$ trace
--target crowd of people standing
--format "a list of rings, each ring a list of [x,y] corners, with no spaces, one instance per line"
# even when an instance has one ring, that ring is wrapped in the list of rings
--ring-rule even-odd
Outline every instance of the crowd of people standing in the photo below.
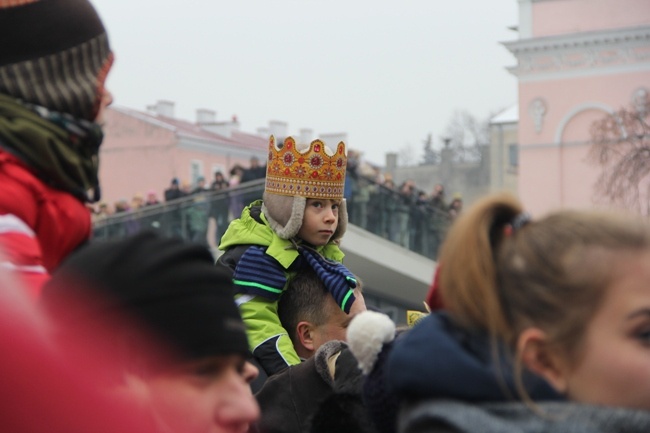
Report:
[[[194,184],[183,182],[174,177],[163,193],[163,200],[159,199],[155,191],[149,191],[145,198],[137,192],[131,200],[119,199],[112,207],[106,202],[97,203],[91,206],[93,214],[93,222],[98,223],[100,236],[109,238],[122,237],[133,234],[145,229],[155,229],[207,245],[215,252],[218,241],[223,234],[229,221],[241,214],[245,201],[251,199],[250,193],[236,193],[233,188],[243,183],[263,178],[265,167],[259,165],[259,160],[253,156],[249,169],[236,165],[230,170],[228,178],[222,171],[215,172],[209,184],[204,177],[198,177]],[[105,226],[107,218],[113,216],[119,217],[119,222]],[[227,196],[219,193],[228,191]]]
[[[396,186],[390,174],[385,174],[375,168],[360,170],[354,151],[350,151],[352,155],[348,160],[347,175],[344,195],[349,205],[348,214],[351,223],[411,250],[434,259],[450,225],[462,211],[463,203],[462,197],[457,192],[450,200],[446,195],[444,185],[437,183],[429,195],[411,180],[407,180]],[[193,196],[192,203],[183,206],[184,210],[168,211],[176,215],[168,217],[174,220],[174,233],[193,240],[206,243],[214,249],[229,222],[239,217],[245,205],[258,198],[259,192],[247,192],[237,193],[234,188],[247,182],[264,178],[266,167],[259,164],[259,159],[252,157],[248,169],[236,164],[229,172],[229,178],[221,170],[214,173],[212,181],[208,184],[205,178],[199,177],[194,185],[183,183],[177,178],[173,178],[164,193],[164,202],[159,201],[155,192],[150,190],[144,201],[141,194],[136,194],[130,202],[124,199],[117,201],[112,211],[107,203],[99,203],[94,213],[94,221],[100,221],[108,216],[135,212],[148,206],[172,202]],[[140,224],[131,222],[121,229],[123,234],[133,233],[142,228],[150,228],[151,220]],[[227,196],[210,193],[228,192]]]
[[[425,256],[434,259],[449,226],[460,213],[463,205],[462,196],[456,192],[450,202],[446,195],[444,185],[438,182],[430,193],[419,188],[413,180],[407,179],[399,184],[395,183],[391,174],[362,163],[360,155],[351,149],[348,161],[348,170],[345,197],[350,204],[349,215],[351,223]]]

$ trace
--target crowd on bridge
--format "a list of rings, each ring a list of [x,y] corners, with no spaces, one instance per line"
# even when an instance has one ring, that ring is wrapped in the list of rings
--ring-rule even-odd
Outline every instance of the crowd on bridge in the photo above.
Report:
[[[359,163],[359,153],[351,150],[348,158],[344,197],[348,204],[348,216],[351,223],[404,247],[434,259],[448,227],[462,211],[463,203],[461,195],[456,193],[449,201],[443,184],[437,184],[429,195],[418,187],[413,180],[407,180],[396,186],[391,175],[369,165]],[[248,169],[236,164],[230,171],[228,177],[221,171],[216,171],[209,185],[204,177],[199,177],[194,185],[173,178],[164,193],[164,201],[160,201],[155,191],[149,191],[146,196],[136,193],[131,200],[121,199],[112,208],[105,202],[97,203],[93,208],[93,222],[100,222],[113,215],[124,216],[131,213],[132,218],[113,227],[110,237],[132,234],[144,228],[150,228],[153,220],[159,229],[164,222],[137,212],[149,206],[172,202],[179,199],[194,197],[194,201],[184,206],[181,224],[176,222],[176,232],[184,237],[216,247],[229,222],[240,216],[246,203],[261,197],[261,193],[236,193],[236,187],[251,181],[262,179],[266,176],[266,165],[261,165],[257,157],[252,157]],[[228,195],[211,194],[220,192]]]
[[[428,198],[409,181],[394,190],[389,179],[364,181],[342,141],[332,148],[319,140],[300,144],[293,138],[269,139],[269,160],[256,168],[264,190],[224,223],[216,260],[199,236],[150,229],[93,239],[90,208],[100,201],[98,162],[104,111],[113,97],[103,85],[114,58],[101,20],[89,0],[0,0],[0,39],[7,41],[0,54],[0,343],[4,349],[0,362],[2,432],[289,433],[342,431],[367,433],[466,432],[647,433],[650,429],[650,221],[630,213],[599,210],[561,210],[533,218],[517,198],[505,193],[486,196],[461,213],[459,204],[447,207],[442,185]],[[340,246],[350,222],[379,231],[404,246],[418,242],[438,252],[434,279],[422,298],[426,311],[412,311],[401,326],[365,305],[363,276],[347,266]],[[401,230],[413,224],[408,206],[419,202],[445,218],[444,240]],[[393,219],[382,220],[372,206],[384,201],[383,190],[403,200],[384,209]],[[184,201],[185,193],[174,179],[162,206]],[[196,208],[209,193],[201,187],[189,192],[187,200]],[[214,175],[217,188],[233,188],[233,179]],[[156,207],[157,197],[146,198],[141,209]]]

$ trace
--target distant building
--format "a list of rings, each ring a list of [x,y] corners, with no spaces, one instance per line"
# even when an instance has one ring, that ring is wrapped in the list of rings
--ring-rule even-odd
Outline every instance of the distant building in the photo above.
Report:
[[[489,120],[490,143],[480,147],[482,155],[480,161],[462,162],[454,161],[452,150],[443,148],[439,153],[440,157],[438,162],[431,164],[423,164],[416,166],[398,166],[397,155],[390,153],[386,155],[386,162],[385,173],[390,173],[397,185],[408,179],[412,179],[420,190],[430,194],[436,184],[441,183],[445,188],[447,202],[455,195],[462,197],[465,207],[469,206],[482,196],[492,192],[508,192],[518,196],[519,147],[518,142],[518,108],[516,104],[498,113]]]
[[[490,141],[490,192],[497,192],[504,191],[517,195],[518,189],[519,152],[518,137],[518,119],[519,114],[518,105],[516,104],[493,116],[489,121]]]
[[[159,101],[145,111],[121,107],[110,107],[106,115],[105,136],[100,152],[100,181],[102,188],[102,200],[112,204],[121,199],[130,199],[134,194],[155,191],[160,198],[173,178],[178,178],[180,183],[193,187],[202,176],[209,186],[215,172],[220,171],[227,177],[234,166],[249,167],[251,157],[257,157],[264,165],[268,152],[268,138],[271,133],[279,137],[287,137],[287,123],[278,121],[270,121],[268,127],[260,128],[254,133],[247,133],[240,130],[240,124],[236,118],[226,121],[217,121],[215,111],[199,108],[194,122],[174,117],[174,103],[169,101]],[[302,129],[298,135],[303,142],[311,140],[312,130]],[[336,138],[345,138],[345,134],[337,134]]]
[[[557,208],[574,207],[592,207],[598,200],[593,189],[600,168],[589,162],[590,128],[593,122],[600,119],[606,114],[631,105],[639,97],[647,98],[650,93],[650,0],[519,0],[519,40],[503,43],[517,59],[517,65],[509,69],[519,80],[518,167],[518,192],[526,208],[534,214],[544,213]]]

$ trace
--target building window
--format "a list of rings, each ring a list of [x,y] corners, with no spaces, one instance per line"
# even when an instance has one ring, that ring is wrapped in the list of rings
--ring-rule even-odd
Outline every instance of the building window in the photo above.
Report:
[[[199,160],[192,160],[190,169],[192,185],[196,185],[197,182],[199,177],[204,177],[203,174],[203,162]]]
[[[518,146],[515,142],[515,144],[509,144],[508,146],[508,150],[509,166],[512,167],[518,167]]]

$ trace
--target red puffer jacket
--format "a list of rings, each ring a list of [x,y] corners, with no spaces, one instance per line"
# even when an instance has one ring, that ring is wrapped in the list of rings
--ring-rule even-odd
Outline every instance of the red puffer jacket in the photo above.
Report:
[[[35,176],[22,161],[0,149],[0,266],[15,270],[23,281],[33,297],[38,297],[42,286],[48,279],[49,275],[67,255],[80,245],[89,239],[91,232],[90,212],[82,202],[70,194],[47,185]]]

